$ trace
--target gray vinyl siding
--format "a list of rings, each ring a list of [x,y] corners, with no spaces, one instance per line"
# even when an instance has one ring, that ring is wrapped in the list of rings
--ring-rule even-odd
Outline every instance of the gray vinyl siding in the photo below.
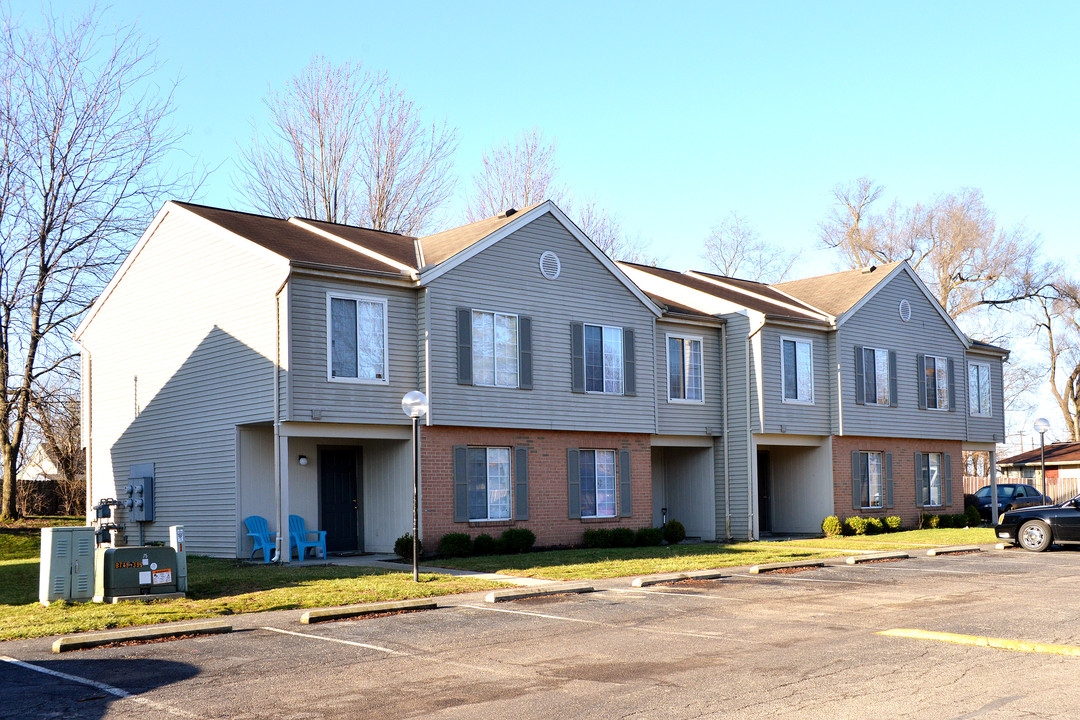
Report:
[[[321,421],[388,424],[408,424],[409,420],[402,412],[400,402],[405,393],[417,389],[417,292],[411,288],[298,274],[294,274],[290,289],[290,327],[292,367],[290,371],[291,417],[297,421],[312,421],[312,410],[321,411]],[[327,376],[327,297],[329,292],[340,292],[387,300],[387,344],[389,366],[387,383],[361,383],[329,380]]]
[[[997,357],[974,354],[968,354],[963,368],[963,379],[966,391],[967,385],[967,364],[974,362],[985,363],[990,366],[991,390],[991,416],[984,416],[970,415],[970,405],[966,400],[962,409],[964,413],[968,415],[968,440],[972,442],[1003,442],[1005,435],[1003,404],[1003,364],[1001,359]]]
[[[766,324],[760,332],[761,362],[764,420],[763,433],[829,434],[830,422],[831,386],[829,379],[829,337],[827,333],[784,327],[773,326]],[[783,401],[782,357],[781,338],[812,341],[813,404]]]
[[[275,296],[288,268],[247,250],[243,243],[220,238],[203,224],[192,221],[183,210],[174,210],[165,218],[83,333],[82,342],[91,359],[91,374],[84,378],[84,401],[89,402],[92,498],[123,497],[131,463],[154,462],[156,481],[156,522],[145,524],[145,541],[167,541],[170,524],[185,524],[189,552],[233,558],[237,545],[237,424],[273,422],[275,340]],[[138,542],[138,526],[118,507],[115,521],[124,524],[130,543]]]
[[[654,314],[624,285],[601,265],[550,213],[539,218],[430,283],[432,343],[432,414],[435,424],[649,433],[655,432],[654,381]],[[532,319],[533,390],[463,385],[457,383],[456,311],[460,307],[523,315]],[[636,396],[571,392],[571,322],[627,327],[635,330]],[[547,249],[557,253],[561,261],[561,275],[552,282],[539,273],[538,258]]]
[[[714,326],[695,326],[686,324],[657,321],[655,351],[657,374],[656,388],[657,392],[659,434],[716,434],[722,427],[721,346],[719,329]],[[681,336],[698,337],[702,338],[703,372],[703,403],[669,401],[667,339],[668,334]]]
[[[727,320],[727,366],[725,386],[725,396],[730,400],[727,415],[727,451],[726,458],[724,437],[716,438],[714,447],[716,488],[717,534],[723,536],[725,525],[724,465],[728,464],[728,472],[731,524],[731,537],[743,540],[751,535],[748,515],[750,510],[749,480],[751,469],[749,461],[747,423],[749,409],[751,421],[757,416],[756,380],[746,374],[747,338],[751,328],[749,318],[741,313],[722,316]],[[748,381],[751,385],[751,404],[747,408],[746,395]],[[755,372],[751,362],[751,375]]]
[[[844,321],[836,332],[841,382],[839,390],[842,411],[844,435],[947,439],[965,440],[966,436],[967,408],[965,349],[964,344],[908,275],[903,270],[852,316]],[[897,355],[898,407],[855,404],[854,349],[857,345],[896,351]],[[917,359],[918,354],[952,358],[955,368],[957,411],[918,408]],[[907,299],[911,307],[911,320],[905,324],[899,317],[898,306],[901,299]]]

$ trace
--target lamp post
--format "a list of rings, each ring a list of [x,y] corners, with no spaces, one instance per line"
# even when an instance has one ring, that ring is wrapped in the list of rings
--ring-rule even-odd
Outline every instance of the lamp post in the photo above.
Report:
[[[419,452],[418,421],[427,414],[429,407],[428,397],[423,393],[415,390],[407,393],[402,400],[402,410],[412,420],[413,468],[413,516],[412,531],[413,551],[412,555],[413,565],[413,582],[419,582],[419,547],[418,532],[419,508],[418,504],[420,456]]]
[[[1050,427],[1048,420],[1040,417],[1034,423],[1034,429],[1040,434],[1040,464],[1041,468],[1040,472],[1042,480],[1042,494],[1047,497],[1046,488],[1045,465],[1045,455],[1044,436],[1046,432]]]

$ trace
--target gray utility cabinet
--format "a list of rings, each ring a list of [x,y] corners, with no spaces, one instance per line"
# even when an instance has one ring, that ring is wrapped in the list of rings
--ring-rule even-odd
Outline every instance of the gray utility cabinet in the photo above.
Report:
[[[95,532],[93,527],[53,527],[41,529],[41,543],[39,593],[39,600],[44,606],[58,600],[91,600],[94,590],[94,578]]]

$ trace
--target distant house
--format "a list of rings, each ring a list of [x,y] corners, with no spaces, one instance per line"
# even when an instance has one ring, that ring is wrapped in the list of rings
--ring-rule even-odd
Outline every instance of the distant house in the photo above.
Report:
[[[1045,445],[1046,494],[1060,502],[1080,493],[1080,442],[1063,442]],[[1031,450],[999,460],[997,466],[1000,472],[1010,479],[1020,479],[1042,490],[1040,467],[1041,469],[1042,455],[1039,448]]]

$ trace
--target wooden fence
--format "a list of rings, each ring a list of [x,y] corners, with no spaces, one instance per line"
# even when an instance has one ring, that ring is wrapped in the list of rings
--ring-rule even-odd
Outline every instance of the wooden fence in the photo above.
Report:
[[[1080,471],[1066,471],[1062,470],[1059,477],[1047,477],[1045,493],[1052,498],[1055,503],[1062,502],[1080,494]],[[965,476],[963,482],[965,495],[973,493],[990,482],[989,477],[971,476]],[[1022,482],[1034,486],[1039,492],[1043,490],[1041,478],[1021,478],[1007,477],[998,474],[998,483],[1013,483]]]

